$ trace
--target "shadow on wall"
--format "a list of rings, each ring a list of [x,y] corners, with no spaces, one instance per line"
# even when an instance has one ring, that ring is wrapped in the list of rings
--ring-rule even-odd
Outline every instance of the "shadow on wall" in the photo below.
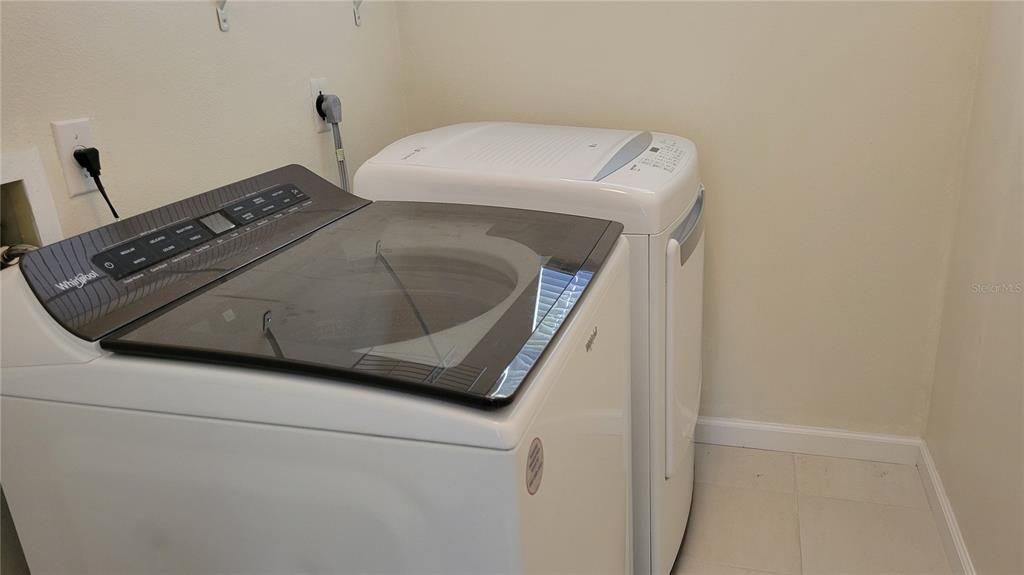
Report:
[[[30,573],[27,565],[16,529],[12,520],[4,492],[0,488],[0,575],[26,575]]]

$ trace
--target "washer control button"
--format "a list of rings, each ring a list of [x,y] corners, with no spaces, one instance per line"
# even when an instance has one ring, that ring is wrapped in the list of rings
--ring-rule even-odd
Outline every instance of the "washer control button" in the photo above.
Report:
[[[92,259],[94,265],[107,274],[118,279],[127,273],[124,268],[121,262],[113,256],[113,253],[108,251],[95,255]]]
[[[122,269],[122,275],[126,275],[153,264],[156,260],[146,248],[145,238],[118,246],[109,252],[116,263],[120,265]]]

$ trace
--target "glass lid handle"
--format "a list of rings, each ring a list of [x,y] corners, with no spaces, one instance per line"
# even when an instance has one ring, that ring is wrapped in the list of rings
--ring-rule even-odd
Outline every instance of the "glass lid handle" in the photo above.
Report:
[[[276,357],[280,359],[284,359],[283,351],[276,337],[271,329],[272,314],[272,310],[268,310],[263,314],[262,321],[262,331],[264,336],[269,342]]]

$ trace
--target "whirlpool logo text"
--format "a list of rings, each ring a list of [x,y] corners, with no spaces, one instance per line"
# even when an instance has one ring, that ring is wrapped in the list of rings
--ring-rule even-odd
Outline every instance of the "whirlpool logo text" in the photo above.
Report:
[[[82,289],[90,280],[97,279],[99,276],[96,271],[91,270],[87,273],[79,273],[74,277],[54,284],[57,288],[63,291],[73,288]]]

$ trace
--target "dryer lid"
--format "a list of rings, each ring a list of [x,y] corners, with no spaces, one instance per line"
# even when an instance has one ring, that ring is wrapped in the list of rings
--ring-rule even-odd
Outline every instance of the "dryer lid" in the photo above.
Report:
[[[694,205],[700,184],[696,146],[687,139],[664,133],[498,122],[483,122],[451,125],[408,136],[386,147],[360,167],[354,178],[355,189],[361,196],[374,200],[406,200],[480,204],[567,213],[617,221],[624,225],[625,233],[652,235],[664,232],[680,220]]]
[[[560,178],[589,181],[600,180],[633,159],[646,149],[653,138],[649,132],[512,123],[482,123],[465,125],[467,129],[438,145],[416,146],[410,150],[394,149],[401,156],[395,159],[407,165],[427,166],[455,170],[465,170],[530,178]],[[387,160],[387,154],[383,154],[380,159]]]
[[[337,220],[192,296],[141,319],[101,341],[102,347],[120,352],[223,363],[330,377],[440,396],[477,405],[494,406],[510,402],[613,247],[622,226],[605,220],[520,210],[446,204],[377,202]]]

